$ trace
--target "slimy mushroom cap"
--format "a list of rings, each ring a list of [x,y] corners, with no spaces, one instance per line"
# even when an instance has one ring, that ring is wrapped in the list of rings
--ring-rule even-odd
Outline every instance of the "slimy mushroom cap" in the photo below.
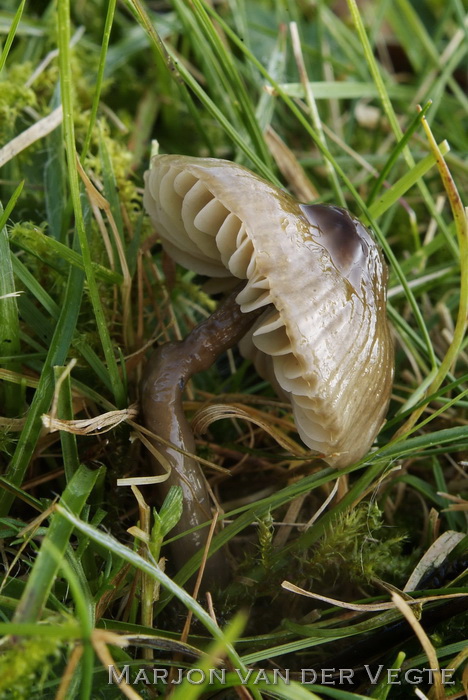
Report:
[[[360,459],[369,449],[384,420],[393,381],[393,348],[386,316],[386,267],[379,249],[367,229],[345,209],[320,205],[299,205],[292,197],[241,166],[225,160],[168,155],[153,157],[151,169],[145,174],[144,204],[169,255],[186,268],[209,277],[246,279],[246,285],[236,298],[243,313],[265,306],[265,311],[241,343],[241,351],[292,405],[297,430],[306,445],[323,456],[327,463],[334,466],[346,466]]]

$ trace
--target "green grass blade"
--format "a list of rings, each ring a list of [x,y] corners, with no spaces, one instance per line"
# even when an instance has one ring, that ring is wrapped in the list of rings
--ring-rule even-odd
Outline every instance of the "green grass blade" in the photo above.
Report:
[[[272,160],[253,110],[251,101],[248,95],[244,84],[230,54],[226,49],[219,35],[206,12],[204,4],[198,0],[193,0],[193,5],[196,10],[197,21],[202,29],[206,38],[214,50],[215,59],[219,60],[228,84],[239,106],[241,113],[241,120],[250,136],[254,150],[263,161],[272,169]]]
[[[85,263],[82,255],[76,251],[52,237],[44,234],[37,228],[32,231],[22,227],[17,227],[11,231],[11,242],[19,247],[35,256],[58,271],[63,271],[59,261],[65,261],[74,266],[80,270],[85,270]],[[92,261],[91,266],[96,279],[107,284],[122,284],[124,278],[120,274]]]
[[[423,176],[436,164],[436,159],[431,152],[425,158],[415,165],[390,188],[387,190],[376,200],[369,206],[369,212],[372,218],[378,219],[396,202],[407,193],[409,189],[419,182]],[[440,144],[441,153],[444,155],[449,151],[449,144],[445,141]],[[453,250],[457,251],[456,247],[451,238]]]
[[[84,162],[90,146],[93,130],[96,120],[102,88],[106,63],[106,59],[108,50],[111,32],[115,12],[116,0],[109,0],[107,4],[107,10],[100,55],[98,70],[96,78],[95,88],[89,121],[86,135],[81,155],[81,162]]]
[[[356,0],[346,0],[358,33],[369,69],[378,91],[380,100],[395,137],[398,143],[403,137],[403,133],[399,123],[393,106],[390,99],[379,68],[367,35],[361,15]],[[425,183],[421,180],[418,185],[427,206],[432,215],[436,218],[450,245],[451,237],[447,227],[443,219],[438,212],[432,197]],[[408,165],[411,169],[414,165],[414,158],[409,148],[405,147],[402,152]]]
[[[231,140],[247,157],[261,174],[275,184],[280,185],[279,181],[271,170],[242,137],[225,116],[215,103],[182,63],[178,63],[176,69],[175,64],[176,58],[170,47],[166,47],[154,28],[145,10],[139,0],[126,0],[127,4],[147,32],[154,47],[165,61],[168,70],[172,72],[172,75],[184,81],[188,87],[202,103],[207,111],[219,124]]]
[[[309,86],[313,93],[316,100],[341,99],[345,100],[350,99],[375,98],[380,95],[374,83],[370,82],[345,81],[339,82],[323,80],[325,81],[310,81]],[[304,87],[301,83],[291,82],[287,83],[280,83],[281,92],[293,98],[304,98],[305,94]],[[389,96],[394,98],[407,99],[411,97],[413,93],[412,88],[396,85],[391,85],[387,88]]]
[[[11,260],[13,272],[26,288],[35,298],[53,319],[58,319],[60,312],[60,308],[43,287],[37,279],[20,259],[18,256],[11,254]]]
[[[217,640],[210,646],[198,665],[203,682],[194,684],[190,679],[185,678],[182,682],[176,689],[173,695],[173,700],[196,700],[211,686],[210,679],[210,670],[216,667],[216,659],[221,658],[227,653],[226,645],[230,645],[234,646],[240,636],[247,621],[245,613],[238,613],[224,629],[224,641]]]
[[[61,91],[64,114],[63,124],[71,195],[75,217],[75,223],[80,245],[91,300],[95,316],[97,329],[99,334],[107,365],[116,405],[122,408],[126,402],[126,391],[120,376],[114,352],[114,345],[110,337],[108,325],[103,310],[92,264],[91,254],[85,229],[81,204],[76,158],[73,116],[72,83],[70,52],[69,44],[70,40],[70,9],[69,0],[58,0],[58,11],[57,16],[58,26],[59,64],[61,79]]]
[[[66,367],[54,366],[54,375],[55,383],[60,382],[60,388],[57,403],[57,418],[67,420],[71,420],[74,418],[72,401],[70,372],[68,372]],[[78,471],[80,463],[77,446],[76,435],[65,431],[61,431],[60,436],[63,458],[63,463],[67,482],[70,482],[76,472]]]
[[[434,452],[433,448],[441,446],[441,451],[447,450],[447,446],[453,443],[466,443],[468,439],[468,428],[465,426],[445,429],[403,440],[391,442],[378,452],[379,456],[387,458],[400,454],[401,456],[416,453],[422,454],[424,452],[430,454]],[[451,449],[455,450],[455,446]]]
[[[49,542],[47,548],[58,563],[62,574],[67,581],[74,600],[76,613],[81,625],[81,638],[83,646],[83,654],[80,665],[81,677],[80,691],[82,700],[92,700],[92,690],[95,667],[95,656],[91,638],[95,623],[95,606],[93,602],[86,575],[81,566],[80,562],[75,559],[75,552],[69,547],[65,558],[60,556],[60,551]],[[72,694],[69,687],[68,694]]]
[[[378,192],[393,166],[396,162],[403,149],[408,144],[411,137],[416,130],[422,119],[431,105],[430,100],[422,109],[419,113],[417,113],[409,125],[404,134],[402,139],[397,143],[389,158],[381,170],[370,191],[367,201],[367,205],[369,208],[375,198],[377,192]],[[379,217],[374,212],[372,216]]]
[[[174,594],[186,608],[194,614],[217,641],[225,642],[223,633],[217,624],[197,601],[192,598],[189,593],[175,584],[159,567],[154,565],[129,548],[122,544],[112,536],[89,525],[81,520],[75,515],[59,505],[56,510],[78,530],[121,559],[128,562],[138,569],[146,573],[152,578]],[[226,645],[229,657],[234,664],[241,664],[237,667],[245,669],[244,664],[230,643]]]
[[[31,572],[24,592],[14,617],[14,623],[28,623],[36,621],[40,618],[41,611],[46,602],[53,585],[60,563],[60,558],[56,558],[48,548],[48,543],[63,556],[70,538],[73,531],[73,524],[63,518],[61,513],[57,512],[52,515],[49,528]],[[88,498],[99,475],[99,470],[93,471],[82,465],[68,485],[61,499],[62,507],[69,509],[73,514],[79,514]]]
[[[14,17],[6,39],[4,47],[0,56],[0,73],[2,72],[4,67],[10,50],[14,39],[16,34],[16,31],[20,22],[23,12],[25,6],[26,0],[22,0],[16,12]]]
[[[20,327],[13,269],[11,262],[9,242],[5,222],[15,203],[10,200],[9,207],[3,212],[0,205],[1,218],[0,225],[0,357],[18,355],[20,351]],[[0,387],[0,398],[2,398],[2,411],[8,416],[17,416],[21,414],[24,398],[24,391],[18,391],[12,384],[4,383]],[[3,365],[7,369],[17,373],[20,369],[20,365],[15,359]],[[14,195],[19,196],[20,187]]]
[[[4,210],[1,207],[0,212],[0,229],[3,230],[23,189],[24,181],[18,185],[8,203]]]
[[[25,425],[22,431],[11,461],[4,475],[7,481],[16,486],[20,486],[22,482],[35,448],[42,426],[41,416],[48,410],[53,394],[53,366],[64,364],[76,325],[80,308],[83,285],[83,274],[75,268],[71,268],[63,305],[59,319],[57,323],[44,366],[35,394],[27,415]],[[0,516],[7,515],[14,497],[11,493],[4,490],[0,493]]]

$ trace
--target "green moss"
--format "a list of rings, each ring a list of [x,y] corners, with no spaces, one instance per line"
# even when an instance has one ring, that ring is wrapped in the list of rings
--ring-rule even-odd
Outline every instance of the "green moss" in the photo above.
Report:
[[[316,548],[308,559],[303,560],[304,573],[309,580],[324,581],[330,586],[330,582],[347,580],[360,585],[367,584],[377,578],[387,579],[398,583],[409,564],[408,559],[402,552],[402,546],[406,536],[399,531],[391,531],[383,525],[382,513],[376,504],[365,503],[352,510],[346,512],[333,522]]]
[[[258,529],[258,544],[260,556],[263,567],[267,570],[271,567],[271,558],[273,551],[273,538],[274,534],[273,519],[271,512],[269,511],[265,516],[257,521]]]
[[[54,663],[58,657],[61,644],[58,639],[43,637],[23,640],[5,652],[0,657],[0,700],[23,700],[34,691],[36,698],[42,685],[48,677]]]
[[[5,72],[5,77],[0,82],[0,142],[5,143],[15,136],[15,125],[18,118],[22,112],[26,107],[32,107],[36,106],[36,96],[34,91],[30,87],[26,87],[25,84],[32,71],[32,67],[30,63],[25,63],[21,64],[15,64]]]
[[[121,135],[115,134],[107,121],[102,117],[98,123],[91,141],[91,154],[86,160],[86,167],[99,177],[103,176],[105,165],[99,154],[99,134],[107,152],[108,158],[112,165],[112,173],[118,193],[120,203],[125,209],[130,218],[134,223],[141,213],[142,203],[142,197],[132,171],[132,153],[128,150],[128,146]],[[76,123],[78,135],[85,132],[89,118],[89,113],[83,113],[78,119]]]

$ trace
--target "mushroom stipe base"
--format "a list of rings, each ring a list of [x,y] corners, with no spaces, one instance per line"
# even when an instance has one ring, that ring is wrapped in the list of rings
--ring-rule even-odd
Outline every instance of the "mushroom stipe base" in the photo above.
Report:
[[[185,452],[194,454],[196,450],[193,433],[183,409],[182,398],[187,381],[196,373],[209,369],[220,355],[239,342],[262,312],[257,310],[244,314],[235,300],[239,292],[237,287],[209,318],[196,326],[184,340],[164,344],[155,349],[149,358],[144,371],[140,389],[143,419],[147,429]],[[212,517],[209,493],[205,477],[199,463],[178,451],[153,440],[154,445],[170,463],[172,468],[167,479],[158,486],[158,499],[161,504],[172,485],[180,486],[183,494],[183,513],[178,523],[171,532],[171,536],[184,535],[171,547],[174,565],[179,569],[195,554],[206,546],[208,527],[199,527],[208,524]],[[228,569],[222,552],[218,551],[209,557],[206,564],[203,588],[224,585],[228,579]],[[153,468],[156,474],[166,474],[158,461],[151,456]],[[201,528],[186,534],[192,528]]]

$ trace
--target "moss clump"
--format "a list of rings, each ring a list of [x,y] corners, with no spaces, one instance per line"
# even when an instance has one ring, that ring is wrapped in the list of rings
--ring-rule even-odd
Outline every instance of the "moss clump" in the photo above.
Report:
[[[0,81],[0,143],[7,143],[15,134],[15,124],[17,119],[23,110],[27,107],[32,107],[36,105],[36,97],[33,90],[25,85],[32,71],[32,65],[27,63],[13,65],[6,71],[4,79]]]
[[[61,645],[60,640],[40,637],[25,640],[4,652],[0,657],[0,700],[23,700],[34,692],[36,697],[42,685],[50,675],[52,666],[57,659]]]
[[[382,519],[382,513],[377,505],[364,503],[342,515],[330,525],[320,543],[309,558],[303,562],[304,572],[309,580],[324,581],[329,589],[331,583],[345,580],[360,585],[367,584],[378,578],[388,578],[395,582],[400,581],[409,565],[408,558],[402,554],[402,546],[406,536],[399,531],[389,536],[389,529],[385,528]]]

